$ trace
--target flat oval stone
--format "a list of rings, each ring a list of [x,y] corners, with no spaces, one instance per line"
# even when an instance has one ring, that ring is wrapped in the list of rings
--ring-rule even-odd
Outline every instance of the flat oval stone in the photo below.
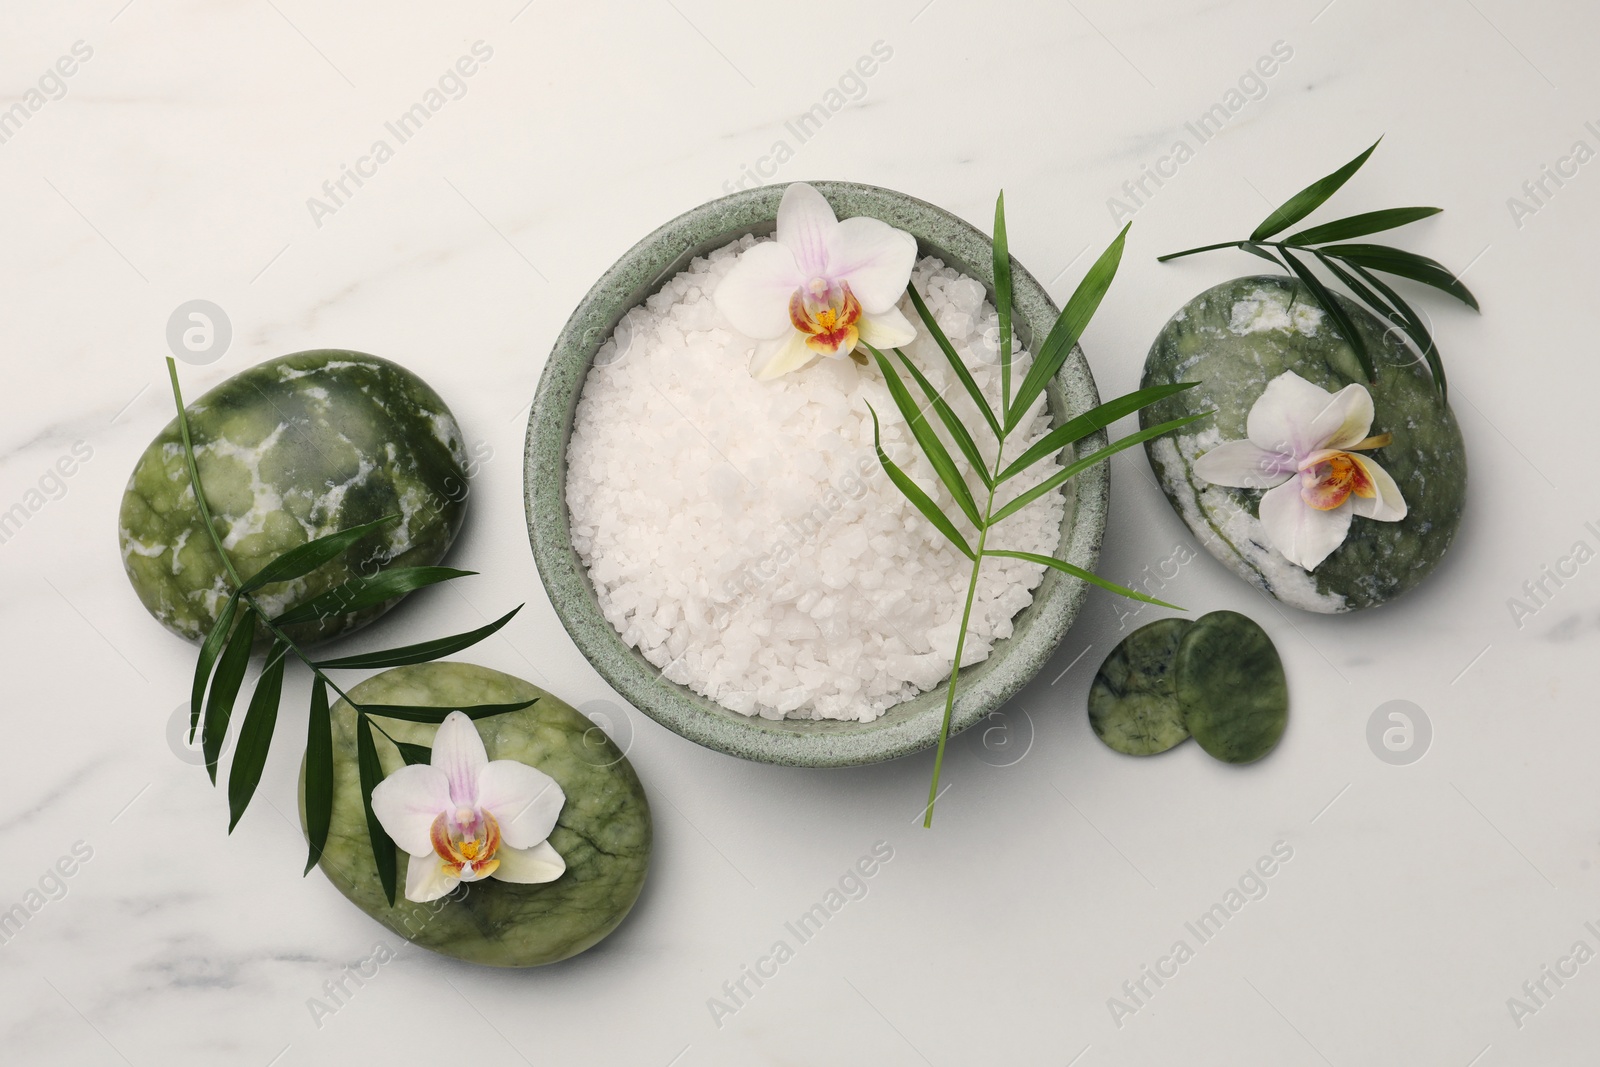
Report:
[[[539,699],[529,708],[475,721],[490,760],[507,759],[528,763],[556,779],[567,798],[549,842],[564,858],[567,870],[553,882],[525,886],[490,878],[464,885],[441,900],[418,904],[403,898],[409,857],[399,852],[397,904],[388,906],[372,854],[359,784],[353,709],[341,699],[332,710],[335,782],[329,838],[319,865],[325,875],[356,906],[411,943],[454,958],[500,967],[528,967],[557,962],[590,948],[612,932],[629,912],[643,887],[651,851],[653,822],[643,788],[625,756],[593,722],[571,707],[521,679],[479,666],[452,661],[393,668],[359,684],[349,693],[358,703],[460,706]],[[438,726],[374,717],[399,742],[430,746]],[[386,776],[404,766],[399,751],[379,734],[375,744]],[[301,819],[304,828],[304,766],[301,762]]]
[[[353,352],[321,349],[284,356],[253,366],[217,386],[187,407],[200,475],[220,534],[241,577],[248,579],[276,556],[309,540],[395,513],[401,520],[361,540],[342,556],[298,580],[266,586],[256,595],[273,615],[354,577],[395,566],[433,565],[443,558],[464,521],[468,484],[462,434],[445,402],[418,376],[384,359]],[[119,532],[124,567],[143,605],[167,628],[191,641],[204,638],[231,588],[196,508],[175,418],[140,455],[122,499]],[[357,629],[393,606],[395,602],[288,628],[294,639],[307,644]]]
[[[1192,623],[1179,617],[1155,621],[1134,631],[1116,646],[1103,662],[1091,686],[1087,702],[1090,724],[1101,741],[1118,752],[1140,756],[1164,752],[1190,737],[1177,697],[1173,670],[1178,644]]]
[[[1193,380],[1202,384],[1141,411],[1142,426],[1214,410],[1216,414],[1146,444],[1147,455],[1170,502],[1207,550],[1245,580],[1285,603],[1313,612],[1336,613],[1371,607],[1394,599],[1428,576],[1449,548],[1460,521],[1466,491],[1467,461],[1460,430],[1451,409],[1439,400],[1430,375],[1397,335],[1369,313],[1348,300],[1340,300],[1364,336],[1378,370],[1378,381],[1368,384],[1351,347],[1339,335],[1304,285],[1285,277],[1261,276],[1235,279],[1205,291],[1174,315],[1157,337],[1144,364],[1143,387]],[[1288,370],[1331,392],[1357,381],[1368,387],[1376,407],[1372,434],[1392,433],[1392,443],[1369,454],[1395,479],[1408,505],[1408,517],[1394,523],[1354,517],[1346,540],[1311,573],[1291,563],[1270,546],[1256,512],[1264,491],[1217,486],[1194,476],[1194,459],[1225,441],[1245,439],[1247,414],[1270,380]]]
[[[1187,728],[1207,754],[1229,763],[1250,763],[1263,757],[1277,744],[1287,726],[1288,690],[1281,660],[1269,636],[1254,621],[1238,613],[1224,610],[1204,615],[1190,626],[1180,641],[1173,669],[1175,688]]]

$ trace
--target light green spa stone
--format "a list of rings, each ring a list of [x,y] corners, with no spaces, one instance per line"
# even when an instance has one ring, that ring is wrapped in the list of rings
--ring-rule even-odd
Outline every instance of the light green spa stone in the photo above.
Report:
[[[1378,605],[1401,595],[1426,577],[1441,560],[1455,536],[1466,496],[1467,460],[1460,430],[1449,407],[1439,400],[1431,377],[1397,335],[1360,307],[1339,298],[1364,335],[1378,371],[1377,383],[1367,383],[1352,348],[1337,333],[1306,287],[1284,276],[1243,277],[1211,288],[1180,309],[1159,333],[1146,359],[1143,387],[1193,380],[1200,385],[1141,410],[1142,426],[1209,411],[1216,414],[1146,444],[1147,455],[1169,501],[1207,550],[1245,580],[1285,603],[1314,612],[1341,613]],[[1368,453],[1395,479],[1408,505],[1408,517],[1392,524],[1355,516],[1344,543],[1311,573],[1290,563],[1268,543],[1256,513],[1263,491],[1215,486],[1193,475],[1194,459],[1223,442],[1246,438],[1247,416],[1269,381],[1288,370],[1331,392],[1358,381],[1368,386],[1376,408],[1372,434],[1392,433],[1393,443]]]
[[[409,856],[399,853],[397,905],[387,904],[371,851],[359,785],[353,710],[342,700],[333,709],[334,796],[330,835],[319,867],[332,883],[360,909],[412,943],[445,955],[491,966],[530,967],[559,961],[588,949],[612,932],[631,909],[643,886],[651,854],[652,821],[644,790],[626,757],[594,723],[568,705],[515,677],[472,664],[441,662],[394,668],[351,689],[351,697],[361,703],[459,706],[540,699],[528,709],[476,720],[490,760],[511,759],[532,765],[555,778],[567,798],[549,842],[566,862],[566,871],[555,881],[537,885],[514,884],[490,878],[466,885],[451,896],[420,905],[403,899]],[[398,741],[430,746],[437,726],[382,719],[378,722]],[[386,776],[404,765],[397,750],[379,734],[376,747]],[[301,765],[301,818],[304,825],[304,769]]]
[[[1093,681],[1087,701],[1090,724],[1101,741],[1114,750],[1131,755],[1144,756],[1165,752],[1190,737],[1177,697],[1173,669],[1178,644],[1192,623],[1184,618],[1167,618],[1145,625],[1124,638],[1106,658]]]
[[[395,513],[402,519],[358,542],[342,556],[300,579],[266,586],[256,595],[273,614],[354,577],[395,566],[433,565],[442,559],[462,526],[468,489],[462,433],[444,401],[419,377],[389,361],[352,351],[321,350],[283,356],[249,368],[187,405],[199,470],[219,533],[242,577],[247,579],[276,556],[309,540]],[[161,623],[182,637],[195,641],[207,634],[230,587],[196,509],[175,418],[140,455],[122,500],[118,533],[125,569],[140,600]],[[380,616],[392,603],[290,627],[290,635],[306,644],[356,629]]]

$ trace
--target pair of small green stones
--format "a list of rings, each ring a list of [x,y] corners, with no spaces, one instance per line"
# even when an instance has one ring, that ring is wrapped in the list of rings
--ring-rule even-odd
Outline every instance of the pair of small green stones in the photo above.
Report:
[[[1144,626],[1124,639],[1103,663],[1091,687],[1088,702],[1089,721],[1099,738],[1112,749],[1130,755],[1152,755],[1168,750],[1192,735],[1208,754],[1227,763],[1254,763],[1273,749],[1286,729],[1289,692],[1281,660],[1270,638],[1253,620],[1233,611],[1217,611],[1192,622],[1172,617]]]

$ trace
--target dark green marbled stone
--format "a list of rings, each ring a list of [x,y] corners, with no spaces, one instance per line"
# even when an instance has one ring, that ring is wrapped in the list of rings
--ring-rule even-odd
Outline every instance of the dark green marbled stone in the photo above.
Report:
[[[1155,621],[1130,633],[1106,658],[1092,683],[1088,699],[1089,723],[1102,741],[1116,751],[1135,756],[1151,755],[1166,751],[1190,737],[1177,697],[1173,668],[1178,645],[1192,623],[1186,619],[1172,618]]]
[[[462,960],[501,967],[529,967],[560,961],[590,948],[612,932],[628,913],[643,887],[651,853],[652,821],[644,790],[627,759],[595,724],[571,707],[521,679],[472,664],[440,662],[391,669],[356,686],[350,694],[357,702],[455,706],[540,699],[527,709],[476,721],[490,760],[513,759],[533,765],[557,780],[567,799],[549,843],[563,856],[568,868],[555,882],[527,886],[487,878],[439,901],[420,905],[403,899],[409,857],[399,854],[397,906],[388,906],[371,852],[357,772],[354,711],[342,700],[332,709],[335,782],[330,836],[319,866],[332,883],[360,909],[416,945]],[[383,727],[399,741],[431,746],[435,725],[380,719]],[[396,749],[379,735],[376,745],[386,776],[404,764]]]
[[[1142,386],[1197,380],[1201,385],[1141,411],[1143,426],[1215,409],[1216,415],[1146,445],[1150,461],[1170,502],[1206,548],[1243,578],[1287,604],[1326,613],[1356,610],[1390,601],[1425,579],[1448,550],[1460,521],[1466,492],[1467,460],[1460,430],[1449,407],[1438,399],[1430,374],[1378,319],[1349,301],[1342,302],[1363,333],[1378,369],[1377,383],[1366,383],[1352,348],[1341,339],[1303,284],[1280,276],[1239,277],[1205,291],[1180,310],[1159,333],[1146,360]],[[1288,369],[1330,391],[1358,381],[1368,384],[1376,411],[1372,433],[1392,432],[1394,442],[1369,454],[1394,477],[1408,503],[1409,515],[1396,524],[1355,517],[1345,542],[1310,574],[1288,563],[1267,544],[1255,514],[1262,491],[1214,486],[1192,477],[1192,460],[1222,441],[1246,438],[1247,413],[1270,380]],[[1242,333],[1238,327],[1254,306],[1268,313],[1260,322],[1282,317],[1284,324]]]
[[[1279,742],[1288,721],[1288,688],[1281,661],[1269,636],[1250,618],[1229,610],[1206,614],[1192,624],[1180,641],[1173,668],[1176,693],[1188,730],[1207,753],[1228,763],[1250,763],[1266,755]]]
[[[359,541],[344,556],[293,582],[269,585],[256,595],[275,613],[361,574],[393,567],[439,563],[462,526],[468,489],[462,433],[444,401],[416,375],[386,360],[356,352],[321,350],[283,356],[249,368],[187,405],[200,474],[220,533],[241,576],[247,579],[283,551],[344,528],[397,513],[402,520]],[[140,455],[121,502],[119,536],[125,568],[140,600],[159,621],[182,637],[197,641],[208,632],[230,587],[197,513],[175,418]],[[378,617],[395,602],[290,628],[291,636],[305,644],[354,630]]]

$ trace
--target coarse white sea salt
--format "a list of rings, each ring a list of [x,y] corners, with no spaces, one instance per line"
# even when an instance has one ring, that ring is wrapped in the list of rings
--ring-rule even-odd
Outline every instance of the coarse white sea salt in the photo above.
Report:
[[[885,450],[975,544],[973,530],[911,437],[877,369],[827,357],[775,381],[756,381],[747,370],[755,341],[736,332],[712,303],[715,289],[751,236],[699,258],[626,316],[598,354],[583,388],[568,449],[567,498],[574,546],[589,572],[604,614],[625,640],[672,679],[741,714],[778,718],[869,720],[949,677],[971,566],[885,476],[874,452],[869,401],[880,417]],[[912,280],[994,409],[999,409],[998,320],[981,284],[928,257],[917,264]],[[987,658],[994,641],[1011,635],[1014,616],[1029,604],[1045,568],[1023,560],[985,559],[972,610],[963,667]],[[955,409],[992,465],[993,437],[906,299],[900,305],[919,335],[905,351]],[[1066,498],[1059,492],[1046,494],[990,531],[989,547],[1049,554],[1057,551]],[[1005,450],[1017,456],[1050,428],[1041,398]],[[1051,459],[1000,487],[996,508],[1060,468]],[[987,494],[941,425],[937,428],[980,503]],[[1018,351],[1012,371],[1018,383],[1031,359]]]

